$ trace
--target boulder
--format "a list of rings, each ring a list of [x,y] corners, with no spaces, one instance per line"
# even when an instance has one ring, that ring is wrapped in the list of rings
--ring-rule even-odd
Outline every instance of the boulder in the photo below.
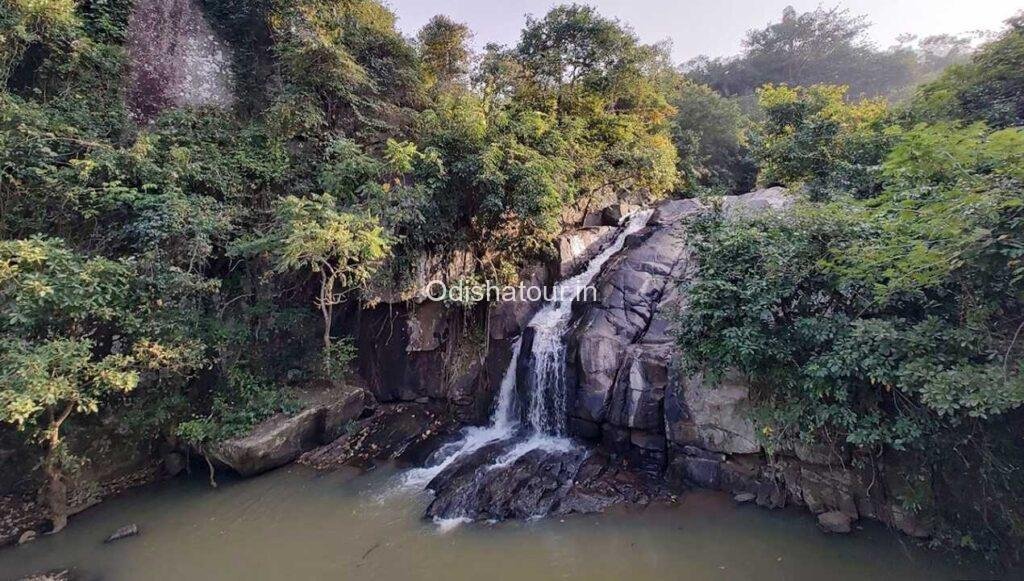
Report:
[[[108,536],[104,541],[104,543],[110,543],[129,537],[138,535],[140,532],[139,527],[133,523],[120,527]]]
[[[620,202],[611,205],[603,209],[601,214],[603,223],[609,226],[613,226],[621,224],[624,219],[637,211],[639,208],[635,205]]]
[[[683,456],[681,461],[686,479],[696,485],[704,488],[713,489],[718,489],[720,484],[720,463],[715,461],[702,458]]]
[[[817,518],[820,528],[827,533],[836,534],[843,534],[850,533],[852,529],[851,526],[852,520],[850,516],[842,512],[836,511],[832,511],[819,514]]]
[[[215,461],[230,468],[242,476],[252,476],[281,466],[291,462],[318,443],[322,429],[325,410],[320,405],[304,410],[294,415],[278,414],[260,423],[247,435],[226,440],[211,446],[210,457]]]
[[[768,211],[782,211],[791,207],[797,201],[784,187],[775,187],[759,190],[736,196],[726,196],[722,198],[722,207],[727,217],[736,217],[755,214]]]
[[[253,476],[292,462],[305,452],[319,445],[332,442],[347,433],[351,423],[361,418],[375,405],[373,397],[365,390],[358,388],[349,388],[343,392],[331,391],[307,394],[306,408],[295,414],[276,414],[257,425],[247,435],[226,440],[212,446],[208,456],[217,463],[233,470],[241,476]]]
[[[323,405],[324,409],[322,431],[319,438],[319,443],[327,444],[346,434],[351,424],[362,417],[368,410],[373,408],[375,404],[373,397],[365,390],[356,388],[349,391],[339,397]]]
[[[606,456],[582,448],[558,449],[532,448],[501,464],[494,464],[498,458],[507,457],[520,442],[513,440],[492,443],[456,460],[437,475],[427,486],[435,495],[426,512],[426,517],[435,519],[466,518],[474,520],[526,519],[548,515],[599,512],[616,503],[648,504],[653,498],[666,498],[666,491],[654,480],[635,473],[620,470]]]
[[[688,433],[696,437],[694,442],[677,441],[681,444],[694,443],[705,450],[730,454],[749,454],[759,452],[760,448],[752,421],[749,416],[750,406],[748,399],[748,387],[738,374],[728,374],[719,385],[708,385],[700,375],[690,378],[684,385],[681,401],[688,411],[686,421],[692,425],[692,430]],[[685,430],[675,427],[669,430],[673,434],[688,434]]]

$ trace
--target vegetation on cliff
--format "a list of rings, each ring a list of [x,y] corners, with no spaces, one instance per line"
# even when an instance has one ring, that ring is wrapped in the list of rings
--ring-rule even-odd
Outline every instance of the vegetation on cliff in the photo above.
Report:
[[[472,54],[468,27],[439,15],[411,40],[396,31],[394,15],[377,0],[228,0],[199,2],[211,26],[232,50],[233,107],[165,107],[143,102],[162,87],[132,90],[132,9],[161,3],[124,0],[5,0],[0,9],[0,447],[16,450],[0,490],[42,489],[56,528],[65,523],[71,475],[119,441],[150,452],[164,439],[181,437],[199,447],[240,432],[292,403],[280,387],[292,371],[329,379],[353,356],[337,325],[343,305],[374,298],[368,288],[403,287],[423,253],[467,253],[481,276],[509,283],[525,263],[554,254],[554,240],[576,209],[595,197],[647,202],[664,197],[743,192],[757,182],[804,191],[808,200],[795,214],[729,224],[712,217],[695,226],[702,270],[680,338],[690,366],[739,367],[763,385],[761,419],[765,440],[829,438],[879,455],[891,449],[913,455],[906,503],[950,524],[943,538],[968,547],[1021,544],[1019,408],[1024,399],[1019,363],[1024,344],[1021,217],[1024,32],[1020,20],[969,59],[970,39],[940,36],[882,52],[864,41],[864,23],[838,10],[787,11],[779,23],[750,33],[741,57],[672,66],[665,45],[644,45],[626,25],[579,4],[562,6],[528,20],[517,44]],[[983,490],[971,500],[963,486]]]
[[[701,278],[688,289],[692,304],[682,320],[680,340],[688,367],[720,373],[735,366],[751,376],[757,389],[759,427],[770,449],[799,440],[853,448],[859,463],[898,461],[906,487],[898,493],[907,507],[932,520],[939,542],[1007,555],[1021,549],[1024,452],[1019,436],[1022,425],[1024,329],[1024,97],[1019,84],[1024,75],[1024,23],[1017,18],[999,38],[919,91],[908,104],[893,108],[877,100],[849,101],[842,86],[766,86],[758,91],[761,118],[750,140],[762,184],[782,184],[804,193],[805,200],[794,213],[727,222],[714,215],[696,226]]]

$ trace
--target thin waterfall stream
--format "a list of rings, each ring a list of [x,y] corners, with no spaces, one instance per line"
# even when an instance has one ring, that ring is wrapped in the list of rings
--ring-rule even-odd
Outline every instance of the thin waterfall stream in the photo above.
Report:
[[[527,402],[520,402],[517,387],[517,370],[522,348],[522,337],[515,339],[509,364],[502,379],[494,411],[488,426],[464,428],[461,439],[441,447],[433,456],[433,463],[423,468],[411,470],[404,475],[403,486],[421,490],[435,477],[457,460],[490,444],[521,436],[525,437],[495,461],[492,467],[506,466],[531,450],[567,451],[576,446],[567,436],[567,389],[565,371],[565,339],[572,313],[572,304],[593,281],[609,259],[621,250],[627,238],[645,227],[653,211],[643,210],[630,215],[612,243],[591,260],[581,272],[556,284],[549,295],[556,298],[545,304],[532,318],[527,326],[534,331],[531,354],[535,363],[530,370],[532,391]]]

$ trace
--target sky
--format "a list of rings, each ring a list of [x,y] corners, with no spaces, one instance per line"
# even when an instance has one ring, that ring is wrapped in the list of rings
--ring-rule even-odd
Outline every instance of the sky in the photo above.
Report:
[[[934,34],[1001,29],[1003,21],[1024,7],[1022,0],[836,0],[829,2],[814,0],[591,0],[579,2],[595,6],[604,15],[615,17],[631,26],[643,41],[650,43],[668,39],[672,40],[674,61],[682,62],[698,55],[725,56],[739,53],[744,32],[752,28],[760,28],[779,19],[787,4],[802,12],[812,10],[820,5],[847,8],[852,14],[864,14],[873,25],[869,30],[870,37],[880,48],[893,45],[897,36],[908,32],[922,37]],[[398,27],[410,37],[434,15],[441,13],[468,24],[475,34],[474,45],[479,49],[489,42],[514,44],[525,21],[525,14],[543,15],[551,6],[566,2],[552,0],[384,0],[398,16]]]

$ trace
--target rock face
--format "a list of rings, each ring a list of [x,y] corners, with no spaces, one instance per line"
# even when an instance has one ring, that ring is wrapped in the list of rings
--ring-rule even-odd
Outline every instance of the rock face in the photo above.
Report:
[[[678,289],[699,273],[687,244],[688,218],[707,209],[695,200],[662,203],[644,229],[629,240],[622,251],[607,263],[598,280],[598,301],[575,306],[579,321],[568,339],[567,372],[570,386],[569,427],[575,436],[601,441],[603,448],[635,469],[665,476],[666,481],[728,491],[739,497],[773,509],[795,503],[821,516],[822,527],[831,532],[846,532],[857,518],[878,519],[914,536],[927,535],[927,529],[899,506],[896,483],[885,479],[885,468],[896,460],[863,459],[855,463],[847,452],[820,445],[795,444],[768,457],[763,451],[750,416],[749,383],[740,373],[730,373],[716,383],[701,376],[683,377],[675,363],[679,356],[671,336],[674,314],[686,309],[686,297]],[[722,210],[728,219],[760,212],[786,210],[793,200],[779,187],[723,199]],[[874,472],[856,466],[876,466]]]
[[[581,318],[568,340],[570,386],[574,385],[568,406],[576,435],[599,433],[620,452],[625,448],[633,448],[643,460],[664,467],[666,445],[664,415],[664,402],[672,351],[672,341],[668,333],[670,313],[678,301],[677,288],[681,279],[692,271],[689,251],[685,242],[686,218],[702,210],[702,206],[692,199],[664,203],[651,217],[646,228],[629,239],[620,253],[609,261],[597,281],[598,299],[595,303],[576,305]]]
[[[206,106],[231,107],[233,100],[230,53],[226,44],[217,37],[206,20],[197,0],[137,0],[132,9],[128,30],[128,49],[130,61],[130,78],[127,97],[130,111],[138,121],[149,121],[167,108]]]
[[[594,226],[576,229],[559,237],[558,242],[559,259],[557,269],[556,278],[561,279],[569,276],[578,270],[597,254],[614,239],[618,229],[613,226]]]
[[[373,401],[364,390],[356,389],[332,401],[316,403],[293,415],[278,414],[260,423],[248,435],[223,441],[213,446],[209,453],[210,458],[217,463],[230,468],[242,476],[252,476],[292,462],[304,452],[326,441],[332,440],[342,434],[347,423],[360,417]]]

